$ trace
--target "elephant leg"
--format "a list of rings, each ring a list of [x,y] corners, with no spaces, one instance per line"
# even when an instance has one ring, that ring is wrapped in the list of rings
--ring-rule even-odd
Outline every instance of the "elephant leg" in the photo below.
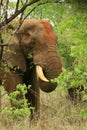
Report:
[[[36,119],[38,119],[40,115],[40,95],[39,88],[37,80],[37,76],[35,67],[32,68],[32,69],[25,73],[24,77],[24,81],[28,87],[28,85],[32,85],[31,86],[28,90],[26,95],[25,95],[28,101],[28,106],[31,107],[31,120]]]
[[[36,113],[37,117],[37,119],[40,115],[40,95],[39,86],[37,81],[37,77],[36,70],[35,67],[32,73],[32,90],[31,88],[32,91],[31,92],[35,91],[33,92],[35,93],[31,93],[35,96],[33,96],[34,100],[33,104],[35,107],[35,111],[34,112]]]

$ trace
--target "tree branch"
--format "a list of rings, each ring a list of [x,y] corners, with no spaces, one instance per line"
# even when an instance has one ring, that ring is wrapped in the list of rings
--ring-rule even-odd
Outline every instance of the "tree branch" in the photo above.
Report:
[[[18,10],[12,15],[8,18],[7,18],[6,22],[5,20],[0,23],[0,28],[1,28],[10,22],[15,18],[22,12],[29,6],[39,1],[40,0],[32,0],[32,1],[24,4],[22,8]]]
[[[31,9],[30,12],[24,17],[26,18],[33,10],[37,8],[37,6],[38,6],[48,3],[56,3],[56,1],[52,1],[54,2],[47,0],[44,2],[40,2],[40,0],[33,0],[29,2],[28,1],[29,0],[26,0],[26,2],[24,4],[22,3],[23,4],[22,8],[18,10],[19,3],[20,1],[18,0],[17,0],[16,9],[15,8],[15,13],[8,18],[7,18],[5,22],[5,20],[0,23],[0,28],[1,28],[10,22],[20,14],[22,13],[23,15],[22,11],[23,13],[25,9],[29,6],[30,6],[35,3],[39,2],[41,3],[37,3],[39,4],[34,7],[33,7],[32,11]],[[22,0],[21,1],[22,2]]]
[[[17,0],[15,12],[18,10],[19,4],[19,0]]]
[[[8,15],[7,17],[8,14],[7,13],[8,8],[9,0],[6,0],[5,12],[4,12],[5,24],[7,20]]]
[[[56,3],[54,2],[50,2],[47,0],[47,1],[39,3],[30,10],[30,12],[23,18],[26,19],[37,7],[42,5],[52,3]]]

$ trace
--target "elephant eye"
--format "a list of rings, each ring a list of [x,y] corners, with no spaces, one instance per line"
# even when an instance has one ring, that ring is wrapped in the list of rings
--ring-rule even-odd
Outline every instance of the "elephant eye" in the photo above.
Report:
[[[29,33],[22,33],[20,34],[19,34],[22,39],[27,39],[31,36],[30,35]]]
[[[29,33],[25,33],[24,35],[23,33],[23,38],[27,39],[28,40],[30,36],[30,34]]]
[[[30,33],[25,33],[26,36],[30,36]]]

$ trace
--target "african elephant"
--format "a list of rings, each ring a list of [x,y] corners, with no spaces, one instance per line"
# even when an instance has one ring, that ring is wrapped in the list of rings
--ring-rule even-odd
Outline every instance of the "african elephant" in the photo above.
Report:
[[[24,21],[17,32],[14,35],[12,40],[12,44],[6,47],[5,46],[5,50],[3,54],[3,58],[10,70],[10,71],[5,74],[5,76],[3,76],[3,72],[2,70],[2,75],[0,70],[0,80],[6,79],[4,83],[5,84],[5,88],[7,91],[9,93],[15,90],[16,89],[16,85],[20,83],[24,83],[27,85],[25,86],[31,85],[32,87],[28,90],[26,95],[25,96],[31,104],[31,106],[35,107],[35,110],[33,111],[38,112],[39,110],[39,88],[45,92],[50,92],[54,90],[56,88],[57,84],[58,83],[51,83],[51,81],[50,80],[59,76],[62,71],[62,66],[60,58],[56,50],[57,37],[55,33],[52,28],[51,24],[45,20],[24,20]]]

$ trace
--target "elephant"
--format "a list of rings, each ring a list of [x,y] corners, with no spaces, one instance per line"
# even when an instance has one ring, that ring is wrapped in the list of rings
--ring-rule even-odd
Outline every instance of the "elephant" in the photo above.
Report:
[[[16,90],[16,85],[25,83],[27,88],[28,85],[32,85],[30,89],[27,89],[27,92],[25,96],[28,101],[34,109],[31,115],[34,115],[34,113],[39,113],[40,107],[40,89],[45,92],[49,92],[53,91],[57,87],[57,83],[53,83],[52,84],[51,79],[58,77],[62,71],[62,64],[61,59],[56,49],[57,40],[58,40],[57,36],[53,29],[51,24],[46,20],[43,20],[25,19],[20,27],[17,32],[16,31],[11,41],[12,44],[8,44],[10,45],[3,47],[5,48],[5,52],[4,50],[2,58],[0,61],[0,83],[2,83],[4,79],[4,85],[6,90],[8,94]],[[2,64],[3,64],[6,63],[6,65],[9,69],[9,71],[5,72],[4,73],[4,68]]]

